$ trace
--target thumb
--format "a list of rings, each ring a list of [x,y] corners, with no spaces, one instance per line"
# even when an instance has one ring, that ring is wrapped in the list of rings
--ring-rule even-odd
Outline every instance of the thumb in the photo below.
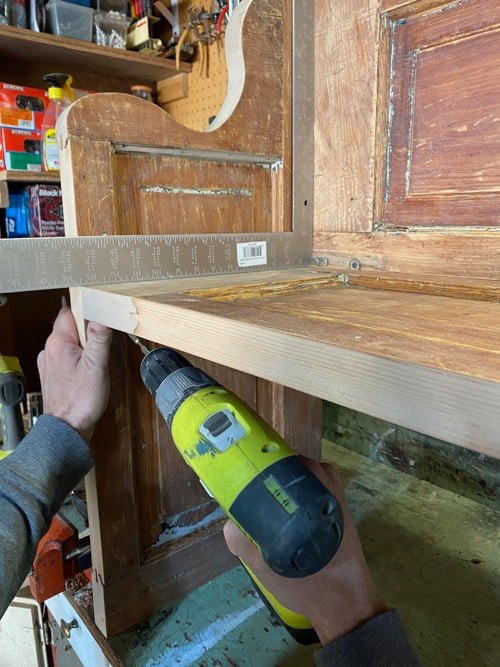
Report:
[[[113,332],[110,328],[95,322],[89,322],[87,329],[87,341],[82,356],[97,367],[106,368],[109,362],[110,350]]]

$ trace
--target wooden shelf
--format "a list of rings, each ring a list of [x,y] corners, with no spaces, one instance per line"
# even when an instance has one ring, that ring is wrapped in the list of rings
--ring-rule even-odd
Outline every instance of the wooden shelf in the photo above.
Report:
[[[0,182],[23,183],[60,183],[60,176],[59,172],[55,173],[45,172],[40,172],[13,170],[9,170],[5,171],[0,171]]]
[[[422,284],[418,294],[412,285],[404,292],[401,285],[392,288],[390,278],[371,288],[361,287],[358,275],[351,286],[348,279],[324,272],[297,269],[289,271],[188,279],[82,288],[83,316],[144,338],[263,378],[440,439],[491,455],[499,456],[497,411],[500,400],[500,359],[498,353],[500,313],[496,302],[452,297],[451,285],[444,285],[440,296],[438,286]],[[499,299],[498,283],[489,285],[489,297]]]
[[[74,67],[87,68],[92,71],[122,79],[154,82],[177,74],[175,63],[171,60],[157,56],[153,57],[143,56],[134,52],[101,46],[80,40],[6,26],[0,26],[0,51],[3,60],[9,57],[21,61],[30,61],[43,60],[52,65],[58,64],[65,70]],[[187,72],[191,71],[191,65],[181,62],[181,71]]]

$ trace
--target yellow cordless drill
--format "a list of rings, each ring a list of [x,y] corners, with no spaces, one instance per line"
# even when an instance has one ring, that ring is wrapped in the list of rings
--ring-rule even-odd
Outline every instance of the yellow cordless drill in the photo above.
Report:
[[[317,572],[330,562],[340,545],[343,532],[343,517],[341,508],[336,499],[278,434],[246,404],[176,352],[166,347],[147,352],[141,364],[141,377],[171,431],[173,440],[187,464],[193,469],[205,489],[258,548],[267,564],[278,574],[292,578],[306,577]],[[317,642],[317,636],[308,620],[280,604],[249,571],[259,593],[296,640],[305,644]]]
[[[17,357],[0,355],[0,406],[1,410],[0,429],[0,437],[3,441],[3,448],[0,450],[2,454],[12,451],[24,436],[24,430],[22,418],[21,404],[24,398],[26,389],[26,385],[23,373]]]

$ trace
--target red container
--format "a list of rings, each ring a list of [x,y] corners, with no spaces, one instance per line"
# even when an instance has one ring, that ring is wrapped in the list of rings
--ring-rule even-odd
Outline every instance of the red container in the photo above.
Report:
[[[10,84],[0,82],[0,127],[6,127],[14,129],[31,130],[41,130],[44,112],[48,103],[48,94],[45,90]]]

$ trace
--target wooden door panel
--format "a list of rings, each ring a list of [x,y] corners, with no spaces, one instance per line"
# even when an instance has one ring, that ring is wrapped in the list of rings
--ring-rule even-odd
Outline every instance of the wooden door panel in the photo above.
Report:
[[[497,158],[500,147],[498,127],[500,115],[500,81],[498,75],[500,64],[500,7],[497,2],[479,2],[471,0],[432,13],[410,16],[407,20],[394,22],[391,32],[392,68],[390,79],[391,105],[387,172],[388,177],[383,224],[401,226],[500,226],[500,164]]]
[[[356,265],[363,270],[398,272],[412,275],[459,276],[465,279],[499,279],[500,235],[500,177],[498,120],[500,116],[499,45],[500,4],[495,0],[316,0],[315,5],[315,137],[314,252],[341,271]]]
[[[120,234],[177,234],[269,231],[272,227],[273,195],[272,181],[275,177],[268,165],[251,164],[167,156],[134,156],[118,154],[114,156],[114,165],[116,206]]]

